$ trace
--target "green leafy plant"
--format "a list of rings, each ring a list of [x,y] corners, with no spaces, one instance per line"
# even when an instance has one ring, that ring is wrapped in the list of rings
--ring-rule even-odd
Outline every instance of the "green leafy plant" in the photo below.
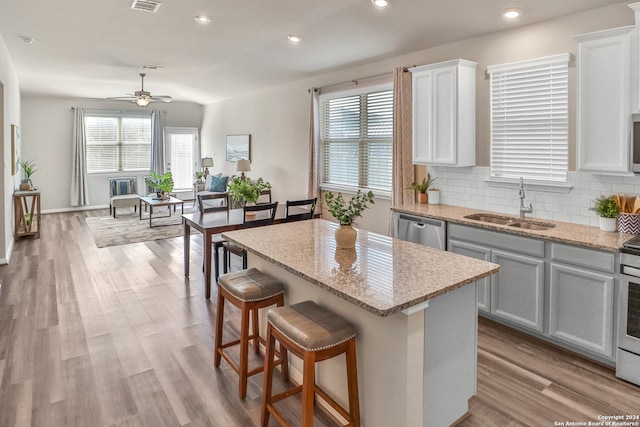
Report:
[[[259,178],[253,182],[249,178],[235,177],[231,182],[228,187],[233,197],[237,202],[254,203],[258,200],[262,191],[271,188],[271,184],[261,178]]]
[[[589,209],[592,210],[599,216],[605,218],[617,218],[620,213],[620,208],[616,202],[613,196],[601,196],[594,200],[594,206]]]
[[[167,194],[172,192],[174,184],[172,176],[172,173],[169,171],[161,175],[156,172],[151,172],[151,178],[145,178],[145,182],[157,192]]]
[[[431,178],[430,173],[428,173],[426,177],[423,178],[422,182],[418,183],[415,183],[415,182],[411,184],[411,188],[419,192],[420,193],[426,193],[429,188],[431,188],[434,182],[438,178]]]
[[[328,209],[332,216],[336,218],[341,225],[352,225],[355,219],[360,217],[369,204],[375,204],[374,199],[374,194],[370,191],[363,194],[359,189],[357,192],[350,200],[345,202],[341,193],[337,193],[337,195],[331,192],[327,192],[324,197]]]
[[[35,162],[32,160],[28,160],[24,161],[20,160],[19,164],[23,172],[25,180],[29,180],[33,174],[37,171]]]
[[[203,182],[204,172],[200,171],[196,171],[194,174],[195,179],[196,177],[196,181],[197,183],[201,183]]]

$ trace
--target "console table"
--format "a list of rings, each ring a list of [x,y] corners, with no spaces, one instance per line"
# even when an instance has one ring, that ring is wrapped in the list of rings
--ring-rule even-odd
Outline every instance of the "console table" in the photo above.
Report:
[[[40,198],[40,191],[36,190],[30,191],[17,191],[13,193],[14,209],[14,235],[15,239],[23,236],[34,235],[38,238],[40,237],[41,211]]]

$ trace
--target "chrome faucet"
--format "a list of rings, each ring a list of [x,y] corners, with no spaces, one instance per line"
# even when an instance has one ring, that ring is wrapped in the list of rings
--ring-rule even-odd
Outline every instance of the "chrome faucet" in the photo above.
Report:
[[[525,195],[523,179],[523,177],[520,177],[520,185],[519,190],[520,206],[519,215],[520,219],[525,217],[525,213],[531,213],[533,212],[533,208],[531,203],[530,202],[529,207],[525,207],[524,203]]]

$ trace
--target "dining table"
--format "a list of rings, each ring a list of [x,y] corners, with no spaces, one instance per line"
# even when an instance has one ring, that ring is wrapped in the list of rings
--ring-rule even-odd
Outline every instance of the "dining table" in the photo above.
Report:
[[[208,300],[211,294],[212,260],[212,240],[214,235],[229,231],[241,229],[251,225],[245,225],[243,215],[245,210],[241,209],[231,209],[227,211],[208,212],[206,213],[195,212],[182,215],[184,237],[184,272],[185,278],[189,279],[190,261],[190,254],[191,232],[192,227],[196,230],[202,233],[204,270],[205,280],[205,296]],[[274,223],[286,222],[286,207],[284,203],[277,207]],[[213,261],[213,269],[216,277],[218,276],[219,264],[217,249]],[[302,213],[309,211],[303,207],[289,207],[290,213]],[[266,218],[268,217],[268,212],[258,212],[252,220]],[[316,212],[313,217],[318,217],[321,215]]]

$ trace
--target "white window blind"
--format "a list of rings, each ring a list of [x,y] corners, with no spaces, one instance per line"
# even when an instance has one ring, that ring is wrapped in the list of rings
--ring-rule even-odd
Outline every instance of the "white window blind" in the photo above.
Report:
[[[85,114],[85,129],[87,172],[92,173],[122,171],[142,171],[149,170],[150,164],[151,138],[151,119],[149,114],[139,114],[115,111],[105,111]]]
[[[327,98],[321,99],[320,106],[320,126],[322,170],[321,185],[330,187],[379,190],[377,192],[391,192],[392,182],[392,146],[393,124],[393,90],[378,90],[372,92]]]
[[[522,177],[530,180],[546,182],[566,182],[568,165],[568,71],[569,53],[536,59],[488,67],[491,83],[491,178],[510,179]]]

